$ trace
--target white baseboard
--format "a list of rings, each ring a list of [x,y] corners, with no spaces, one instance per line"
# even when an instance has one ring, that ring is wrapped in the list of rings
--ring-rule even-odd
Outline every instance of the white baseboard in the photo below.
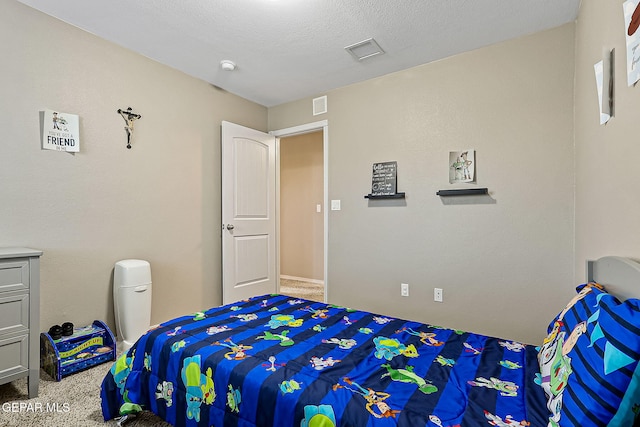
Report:
[[[324,280],[312,279],[294,276],[284,275],[280,275],[280,279],[293,280],[307,282],[322,285],[324,285]]]

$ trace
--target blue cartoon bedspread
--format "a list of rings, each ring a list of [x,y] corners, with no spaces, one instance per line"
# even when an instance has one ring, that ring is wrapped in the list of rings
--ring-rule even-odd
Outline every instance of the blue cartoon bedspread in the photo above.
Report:
[[[539,371],[535,348],[515,342],[398,319],[280,295],[265,295],[165,322],[147,333],[113,365],[102,385],[102,409],[105,420],[120,416],[120,411],[150,410],[175,426],[307,427],[416,426],[547,426],[548,413],[542,388],[534,382]]]

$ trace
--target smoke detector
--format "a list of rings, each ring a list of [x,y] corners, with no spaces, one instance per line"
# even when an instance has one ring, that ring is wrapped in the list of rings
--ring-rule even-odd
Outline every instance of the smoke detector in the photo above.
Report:
[[[369,38],[369,39],[350,45],[344,48],[357,60],[360,61],[377,55],[384,54],[383,50],[373,38]]]
[[[236,67],[236,65],[233,61],[229,60],[222,60],[220,63],[222,70],[229,71],[234,71]]]

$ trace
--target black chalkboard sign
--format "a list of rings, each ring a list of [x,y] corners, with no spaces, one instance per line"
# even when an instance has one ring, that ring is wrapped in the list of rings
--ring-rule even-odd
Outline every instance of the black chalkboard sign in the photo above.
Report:
[[[373,164],[372,177],[372,187],[371,196],[392,196],[397,194],[397,161],[392,161],[390,162],[376,163]]]

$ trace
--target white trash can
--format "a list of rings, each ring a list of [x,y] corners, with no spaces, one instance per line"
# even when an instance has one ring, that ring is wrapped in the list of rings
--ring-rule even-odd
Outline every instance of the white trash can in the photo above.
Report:
[[[149,262],[142,260],[128,259],[119,261],[115,264],[113,294],[114,292],[114,306],[116,325],[116,334],[122,343],[122,349],[126,351],[149,329],[151,318],[151,305],[152,285],[150,267]]]

